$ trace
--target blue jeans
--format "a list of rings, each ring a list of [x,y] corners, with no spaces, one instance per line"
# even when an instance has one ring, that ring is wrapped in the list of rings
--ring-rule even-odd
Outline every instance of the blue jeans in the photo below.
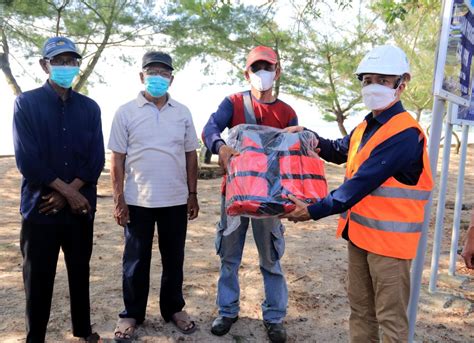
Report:
[[[223,199],[221,203],[221,220],[217,227],[216,250],[221,259],[221,265],[218,286],[217,303],[219,311],[219,315],[234,318],[239,314],[239,300],[240,290],[238,276],[247,230],[251,220],[254,238],[259,254],[259,263],[264,282],[265,294],[265,299],[261,305],[264,321],[271,323],[281,323],[286,314],[288,299],[288,292],[285,278],[279,262],[285,250],[284,229],[279,218],[264,218],[260,219],[241,217],[241,222],[238,228],[225,237],[223,233],[227,226],[227,220]]]

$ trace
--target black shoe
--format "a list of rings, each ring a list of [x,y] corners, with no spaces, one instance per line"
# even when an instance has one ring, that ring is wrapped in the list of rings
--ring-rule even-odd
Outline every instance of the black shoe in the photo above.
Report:
[[[91,333],[89,336],[81,338],[80,340],[82,341],[94,343],[100,342],[101,340],[100,336],[97,333],[93,332],[95,333]]]
[[[269,323],[264,321],[264,325],[267,331],[267,333],[269,340],[273,343],[282,343],[286,342],[287,337],[286,330],[282,323]]]
[[[218,316],[213,322],[211,328],[211,333],[215,335],[220,336],[224,335],[229,332],[230,329],[233,323],[234,323],[238,320],[238,316],[233,318],[221,316]]]

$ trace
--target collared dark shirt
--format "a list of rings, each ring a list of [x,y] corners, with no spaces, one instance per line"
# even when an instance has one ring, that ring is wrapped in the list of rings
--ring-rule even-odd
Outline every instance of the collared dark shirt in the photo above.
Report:
[[[423,166],[423,143],[418,129],[409,128],[391,137],[380,144],[372,151],[368,159],[364,161],[352,178],[346,181],[338,188],[330,192],[330,194],[320,201],[308,207],[311,217],[315,220],[334,214],[341,213],[349,209],[385,182],[388,178],[393,176],[397,181],[409,185],[415,185],[420,177]],[[346,162],[352,130],[350,135],[338,140],[330,140],[319,137],[320,157],[329,162],[341,164]],[[367,125],[362,138],[360,148],[362,148],[378,129],[396,115],[405,111],[401,102],[397,103],[374,118],[372,112],[365,117]]]
[[[99,106],[91,99],[70,89],[67,100],[63,101],[47,81],[42,87],[23,93],[16,98],[14,106],[13,135],[16,161],[19,170],[23,176],[21,188],[21,198],[20,211],[24,219],[40,223],[63,223],[71,219],[72,214],[68,205],[56,215],[46,215],[39,213],[38,208],[42,196],[54,191],[47,186],[57,178],[67,183],[71,182],[76,178],[80,179],[86,184],[79,190],[88,200],[94,211],[96,207],[96,184],[105,162],[100,112]]]

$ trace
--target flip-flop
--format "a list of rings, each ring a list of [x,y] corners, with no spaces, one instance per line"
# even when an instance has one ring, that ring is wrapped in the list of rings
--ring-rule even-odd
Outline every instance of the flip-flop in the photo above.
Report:
[[[133,318],[119,318],[117,322],[116,327],[114,331],[114,340],[117,342],[125,342],[130,341],[134,338],[134,334],[136,329],[136,320]]]
[[[181,333],[186,334],[190,334],[196,331],[197,327],[197,326],[194,321],[192,321],[186,311],[181,311],[172,315],[171,321]],[[186,329],[184,329],[190,325],[191,324],[192,326]],[[184,325],[182,324],[179,323],[184,323]]]

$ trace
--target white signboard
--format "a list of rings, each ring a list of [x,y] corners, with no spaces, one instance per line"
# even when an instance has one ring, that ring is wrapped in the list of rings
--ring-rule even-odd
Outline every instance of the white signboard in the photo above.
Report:
[[[434,90],[435,95],[462,106],[469,106],[471,95],[471,87],[473,78],[471,65],[472,59],[472,51],[471,34],[468,30],[472,14],[468,5],[462,0],[445,0],[444,4],[441,34],[439,42],[435,69]]]
[[[464,15],[461,19],[461,28],[462,40],[461,44],[464,50],[464,54],[468,57],[472,64],[472,58],[474,54],[474,13],[472,8],[471,3],[467,3],[469,8],[469,12]],[[474,79],[471,78],[471,82],[470,99],[469,107],[460,107],[457,116],[457,123],[461,124],[474,125],[474,99],[473,95]],[[474,70],[470,64],[471,69]]]

